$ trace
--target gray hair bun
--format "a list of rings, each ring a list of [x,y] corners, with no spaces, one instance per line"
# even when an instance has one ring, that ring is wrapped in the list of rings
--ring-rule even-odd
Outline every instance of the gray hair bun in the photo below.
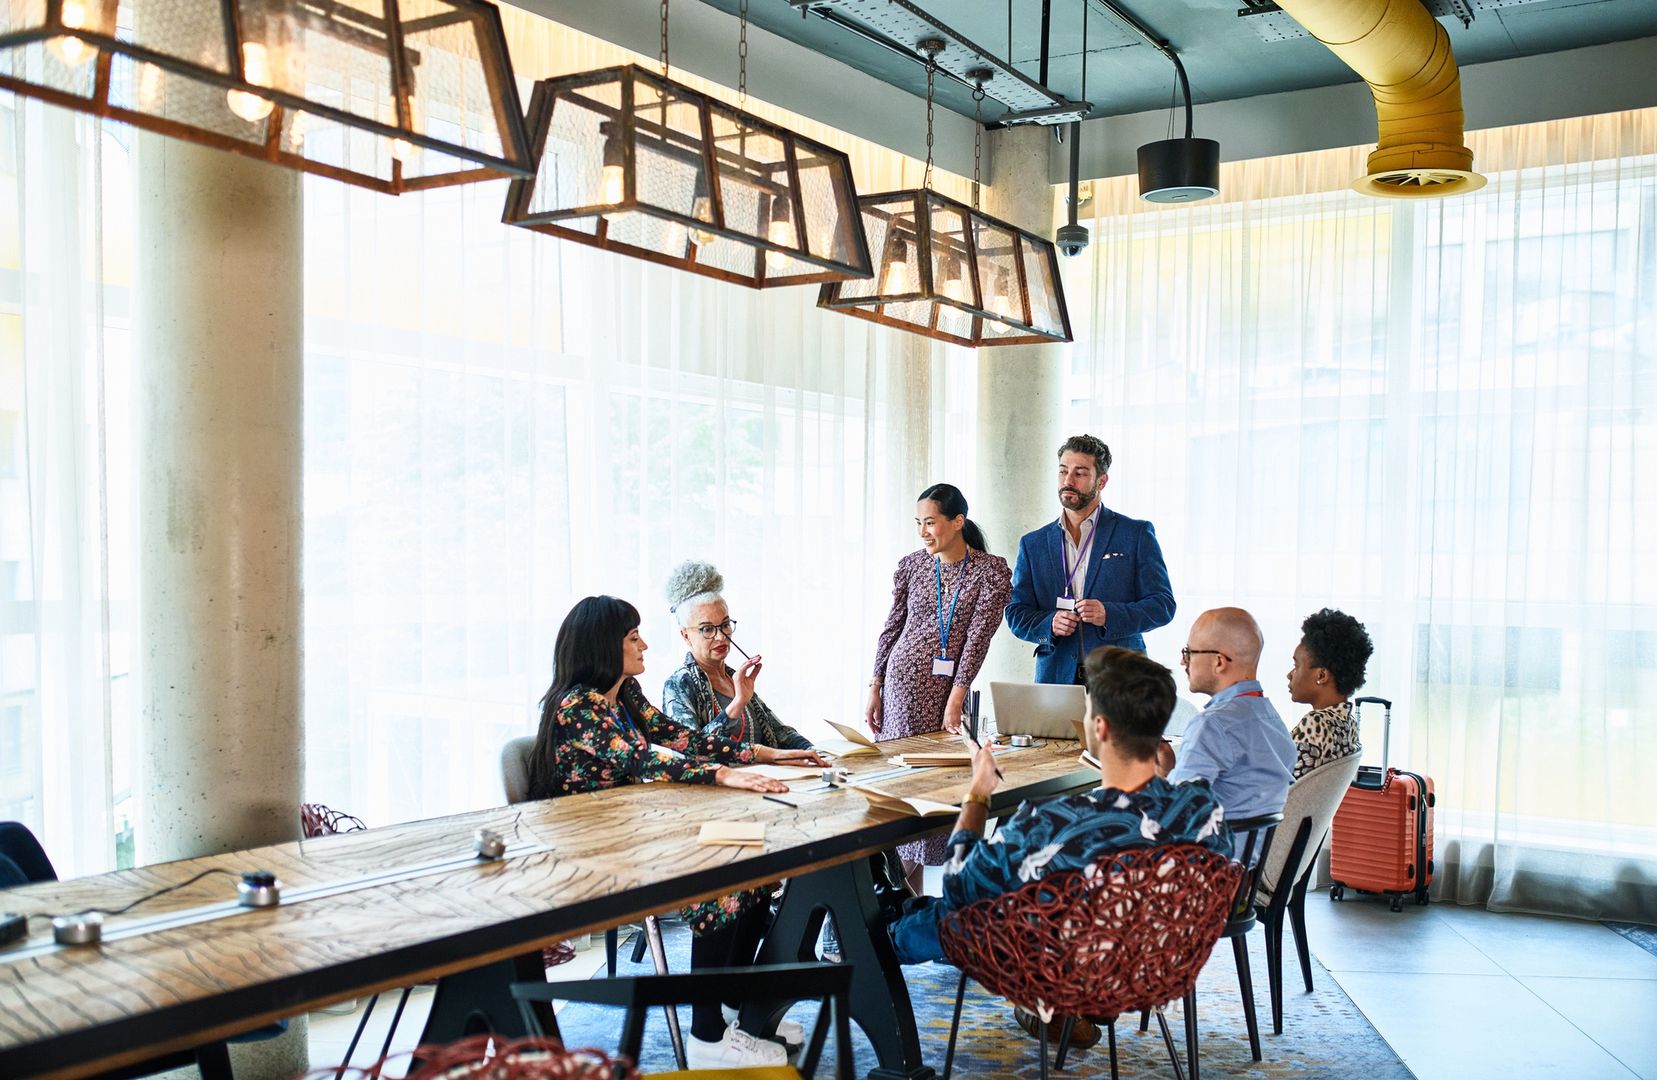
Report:
[[[724,583],[722,575],[714,565],[703,561],[689,560],[680,564],[670,573],[666,588],[666,596],[671,611],[676,610],[681,603],[693,597],[722,592]]]

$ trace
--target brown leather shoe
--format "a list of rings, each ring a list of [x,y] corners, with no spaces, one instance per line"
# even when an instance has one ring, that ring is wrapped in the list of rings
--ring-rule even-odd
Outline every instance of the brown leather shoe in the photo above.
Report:
[[[1077,1018],[1072,1034],[1070,1045],[1072,1049],[1088,1049],[1098,1044],[1101,1038],[1099,1026],[1085,1019]],[[1040,1035],[1040,1022],[1038,1016],[1015,1005],[1014,1012],[1015,1019],[1028,1034],[1039,1039]],[[1055,1016],[1049,1026],[1049,1037],[1055,1046],[1062,1030],[1064,1017]]]

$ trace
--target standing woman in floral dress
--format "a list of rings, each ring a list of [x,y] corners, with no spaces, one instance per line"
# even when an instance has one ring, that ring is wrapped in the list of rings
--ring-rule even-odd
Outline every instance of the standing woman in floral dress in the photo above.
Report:
[[[866,718],[878,739],[888,740],[944,730],[954,733],[961,729],[964,699],[983,662],[1010,595],[1010,570],[1005,559],[989,554],[980,528],[967,518],[968,502],[954,485],[936,484],[922,492],[917,502],[916,523],[922,548],[902,558],[894,575],[893,604],[879,638]],[[939,836],[899,846],[910,883],[919,893],[920,867],[945,862],[947,837]]]

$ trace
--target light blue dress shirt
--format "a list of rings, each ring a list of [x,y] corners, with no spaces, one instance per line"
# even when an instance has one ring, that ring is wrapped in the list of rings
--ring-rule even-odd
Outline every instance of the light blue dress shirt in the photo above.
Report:
[[[1179,783],[1197,778],[1207,779],[1229,822],[1282,811],[1298,750],[1278,713],[1261,692],[1258,680],[1245,680],[1216,693],[1201,712],[1188,723],[1169,782]]]

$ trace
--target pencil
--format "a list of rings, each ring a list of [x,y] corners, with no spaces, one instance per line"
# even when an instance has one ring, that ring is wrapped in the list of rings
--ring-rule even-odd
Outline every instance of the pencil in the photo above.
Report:
[[[796,804],[771,794],[764,794],[762,798],[793,808],[798,808]]]
[[[962,732],[975,751],[982,750],[981,746],[969,730],[963,727]],[[1003,772],[998,766],[992,766],[998,779],[1005,779]]]

